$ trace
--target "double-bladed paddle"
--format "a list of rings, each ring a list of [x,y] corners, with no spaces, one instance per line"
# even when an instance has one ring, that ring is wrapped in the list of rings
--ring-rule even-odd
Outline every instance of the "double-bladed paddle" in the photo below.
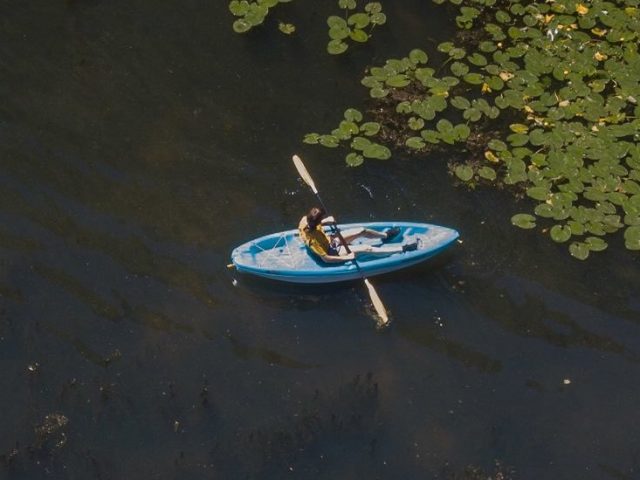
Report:
[[[389,321],[386,309],[375,289],[368,279],[366,278],[355,257],[353,261],[367,288],[373,305],[380,319],[380,326],[385,326]],[[301,178],[309,186],[326,213],[327,210],[320,196],[313,180],[301,159],[298,155],[293,155],[293,162]],[[350,248],[340,232],[338,226],[334,223],[332,227],[348,253],[351,253]]]

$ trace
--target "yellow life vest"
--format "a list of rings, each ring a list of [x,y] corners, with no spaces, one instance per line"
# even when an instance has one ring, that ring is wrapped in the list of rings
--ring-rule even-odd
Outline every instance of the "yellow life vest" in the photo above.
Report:
[[[320,225],[311,231],[303,227],[299,228],[301,238],[313,253],[321,257],[330,254],[331,246],[330,239],[325,233]]]

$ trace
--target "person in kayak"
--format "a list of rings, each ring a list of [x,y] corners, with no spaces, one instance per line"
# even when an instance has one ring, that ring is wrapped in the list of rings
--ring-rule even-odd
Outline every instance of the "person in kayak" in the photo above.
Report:
[[[313,207],[308,214],[302,217],[298,226],[301,238],[310,250],[322,260],[327,263],[335,263],[353,260],[359,254],[388,255],[416,250],[418,246],[417,242],[403,245],[389,245],[381,247],[363,244],[359,245],[350,245],[355,240],[362,237],[380,239],[383,243],[388,242],[399,235],[401,231],[397,226],[382,232],[365,228],[359,228],[342,232],[342,237],[349,246],[350,254],[346,249],[337,234],[327,235],[323,229],[323,225],[335,223],[333,216],[327,216],[323,208]]]

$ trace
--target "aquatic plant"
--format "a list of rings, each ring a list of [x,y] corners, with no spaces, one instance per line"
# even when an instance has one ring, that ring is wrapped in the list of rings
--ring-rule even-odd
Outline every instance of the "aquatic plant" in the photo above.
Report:
[[[446,59],[437,70],[428,66],[428,55],[418,48],[404,58],[387,60],[382,66],[371,67],[362,80],[375,104],[364,124],[361,113],[349,108],[339,126],[328,135],[308,134],[303,141],[331,147],[346,146],[346,162],[354,167],[368,158],[389,159],[389,145],[422,155],[453,145],[463,160],[451,165],[452,175],[471,187],[481,184],[504,185],[536,201],[532,212],[515,215],[511,223],[522,228],[536,228],[539,221],[554,242],[569,243],[570,254],[579,259],[607,248],[606,235],[623,230],[626,248],[640,251],[640,105],[640,57],[637,44],[640,27],[638,0],[625,0],[617,3],[595,0],[587,5],[570,0],[530,1],[450,0],[459,10],[455,21],[461,31],[455,40],[437,46]]]
[[[293,0],[231,0],[229,3],[229,9],[232,14],[239,18],[234,21],[233,28],[236,33],[244,33],[263,23],[269,13],[270,9],[276,6],[280,3],[287,3]],[[287,34],[291,34],[296,29],[293,25],[280,22],[279,27],[280,31]]]
[[[327,50],[329,54],[336,55],[344,53],[349,47],[347,40],[360,43],[364,43],[369,39],[374,28],[378,25],[383,25],[386,21],[386,16],[382,11],[382,4],[379,2],[370,2],[365,5],[363,11],[359,12],[355,12],[357,5],[356,0],[338,0],[339,7],[344,10],[344,17],[337,16],[333,15],[327,18],[327,24],[329,28],[328,34],[330,39],[327,45]]]

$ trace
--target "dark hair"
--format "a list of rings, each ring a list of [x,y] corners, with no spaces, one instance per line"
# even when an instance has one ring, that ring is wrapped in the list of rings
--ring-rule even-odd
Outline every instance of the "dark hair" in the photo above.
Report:
[[[326,211],[323,208],[313,207],[306,216],[307,220],[307,226],[308,230],[315,230],[322,220],[326,215]]]

